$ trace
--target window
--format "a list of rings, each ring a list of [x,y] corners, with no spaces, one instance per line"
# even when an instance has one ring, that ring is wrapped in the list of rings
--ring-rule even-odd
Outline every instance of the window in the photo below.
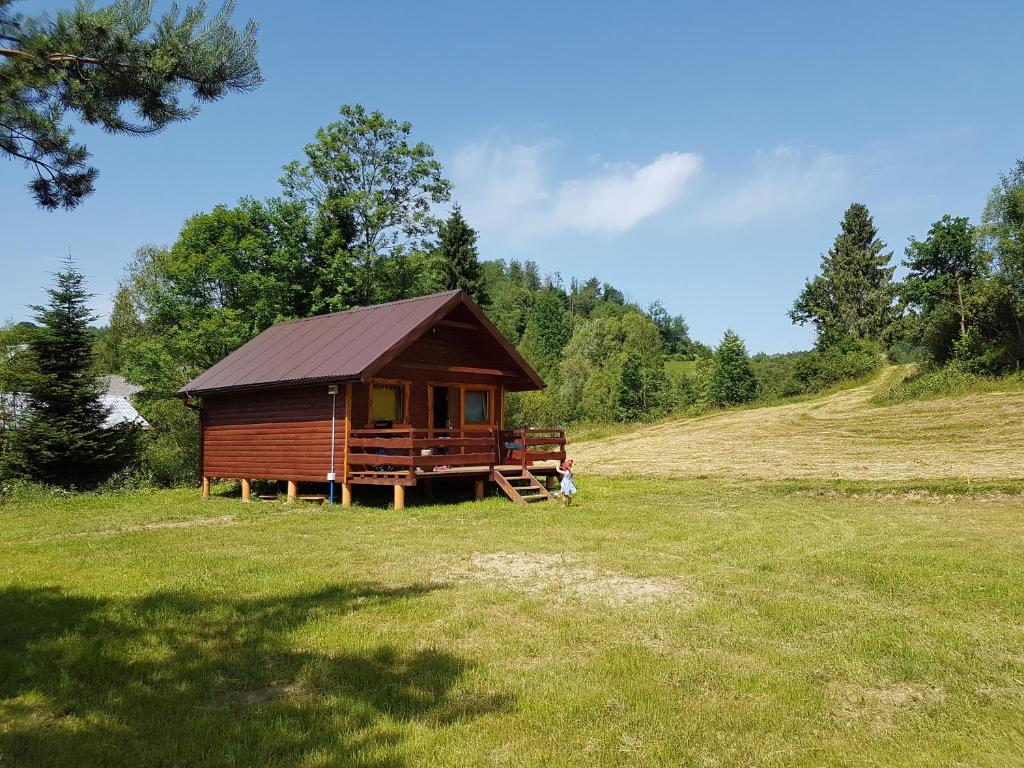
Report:
[[[490,412],[489,391],[485,390],[466,390],[464,396],[464,421],[468,424],[490,424]]]
[[[405,387],[401,385],[391,385],[373,384],[371,390],[371,423],[380,420],[385,420],[396,424],[404,422]]]

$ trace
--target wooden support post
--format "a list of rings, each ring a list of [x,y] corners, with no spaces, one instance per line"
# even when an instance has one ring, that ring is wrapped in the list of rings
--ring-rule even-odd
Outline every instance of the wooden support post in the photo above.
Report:
[[[249,502],[251,495],[251,480],[244,477],[241,481],[241,500],[244,502]]]
[[[202,496],[204,499],[210,497],[210,486],[211,484],[209,476],[203,476],[202,481]]]
[[[347,483],[343,483],[341,487],[342,491],[342,506],[345,508],[351,507],[352,503],[352,490],[351,485]]]
[[[485,483],[484,479],[475,479],[474,494],[474,498],[477,500],[482,500],[485,495]]]
[[[350,434],[352,423],[352,382],[346,383],[345,396],[344,436],[343,457],[343,462],[341,480],[343,486],[348,485],[349,475],[349,446]]]
[[[394,485],[394,510],[402,510],[405,506],[405,487],[401,485]]]
[[[297,498],[297,482],[289,480],[287,484],[287,502],[294,502]]]

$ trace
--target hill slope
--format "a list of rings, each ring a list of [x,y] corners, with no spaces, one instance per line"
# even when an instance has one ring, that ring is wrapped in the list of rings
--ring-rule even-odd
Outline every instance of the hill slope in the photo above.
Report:
[[[901,367],[890,367],[869,384],[812,400],[792,404],[716,414],[641,427],[635,431],[571,446],[571,454],[585,472],[620,475],[659,476],[709,476],[767,479],[804,478],[886,480],[947,478],[1023,478],[1024,470],[1024,391],[994,392],[880,407],[868,403],[872,395],[904,373]]]

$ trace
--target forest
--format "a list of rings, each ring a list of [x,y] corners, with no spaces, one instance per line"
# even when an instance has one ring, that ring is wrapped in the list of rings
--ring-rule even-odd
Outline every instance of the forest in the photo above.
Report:
[[[412,124],[350,104],[281,170],[279,194],[266,199],[245,198],[188,217],[173,244],[139,246],[116,290],[108,323],[95,327],[85,276],[70,262],[58,277],[49,306],[35,308],[35,321],[0,329],[0,392],[25,394],[30,415],[2,429],[3,475],[86,488],[105,482],[178,486],[195,482],[197,418],[173,393],[184,383],[275,322],[457,288],[466,289],[548,383],[545,391],[509,397],[506,418],[510,427],[646,421],[820,392],[869,375],[885,362],[916,362],[923,377],[940,370],[976,377],[1018,372],[1024,352],[1024,160],[997,180],[978,224],[962,216],[942,215],[920,239],[911,239],[900,262],[880,237],[867,206],[856,202],[847,208],[834,241],[822,256],[819,271],[797,293],[789,315],[795,323],[813,325],[817,344],[808,352],[751,356],[739,335],[726,329],[715,347],[691,339],[684,316],[671,314],[660,300],[644,308],[598,276],[566,278],[533,262],[487,260],[430,145],[414,138]],[[95,437],[103,415],[95,404],[98,374],[118,374],[143,387],[134,402],[154,429],[115,441]],[[52,457],[93,453],[104,457],[73,478],[52,469]]]

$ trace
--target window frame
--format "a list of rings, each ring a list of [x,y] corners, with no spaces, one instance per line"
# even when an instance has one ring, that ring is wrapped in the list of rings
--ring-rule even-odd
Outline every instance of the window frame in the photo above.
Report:
[[[372,379],[367,382],[368,390],[367,415],[367,428],[374,428],[373,407],[373,393],[375,387],[401,388],[401,410],[400,419],[393,422],[393,428],[406,428],[410,426],[409,418],[411,390],[411,382],[397,379]]]
[[[495,424],[495,399],[496,387],[492,385],[470,385],[462,384],[460,388],[460,419],[463,429],[483,428],[493,428]],[[483,393],[486,398],[486,420],[480,422],[466,420],[466,400],[467,393]]]

